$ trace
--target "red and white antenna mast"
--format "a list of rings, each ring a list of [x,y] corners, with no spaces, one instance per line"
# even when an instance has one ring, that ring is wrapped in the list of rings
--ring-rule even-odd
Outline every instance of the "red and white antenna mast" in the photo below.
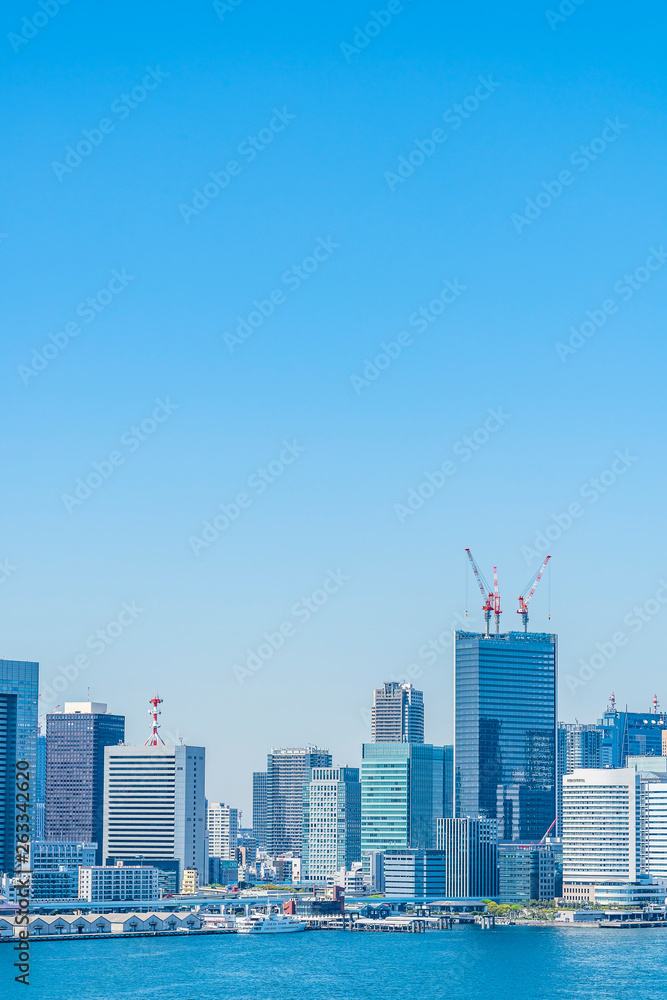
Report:
[[[148,714],[152,716],[153,722],[151,735],[144,745],[147,746],[157,746],[160,744],[165,745],[158,732],[159,726],[158,721],[158,717],[161,713],[158,707],[164,701],[156,694],[150,701],[152,708],[148,710]]]
[[[655,694],[653,698],[653,713],[658,715],[658,711],[659,703],[657,694]]]

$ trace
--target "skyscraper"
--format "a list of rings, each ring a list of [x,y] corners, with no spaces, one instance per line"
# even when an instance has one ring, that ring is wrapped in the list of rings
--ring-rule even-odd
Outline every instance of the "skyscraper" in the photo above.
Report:
[[[556,818],[556,758],[557,638],[553,634],[513,632],[487,635],[458,631],[456,636],[455,679],[455,771],[457,815],[498,819],[499,840],[540,840]]]
[[[38,733],[38,694],[39,666],[37,662],[0,660],[0,872],[13,873],[15,867],[16,821],[16,766],[17,761],[28,761],[31,781],[35,782],[37,737]],[[34,810],[29,803],[28,814],[32,824]]]
[[[257,846],[261,850],[266,849],[267,843],[267,772],[253,772],[253,796],[252,829]]]
[[[267,850],[273,856],[290,851],[297,857],[301,856],[303,837],[303,784],[310,779],[312,767],[330,767],[332,763],[331,754],[326,750],[311,747],[303,749],[273,749],[267,756]]]
[[[444,779],[444,749],[427,744],[393,743],[369,743],[362,746],[362,829],[361,836],[362,858],[367,872],[369,852],[406,848],[429,849],[435,848],[437,819],[443,817]]]
[[[401,684],[394,682],[385,682],[382,688],[375,690],[372,712],[372,742],[399,742],[424,743],[424,716],[423,693],[417,690],[410,684]]]
[[[88,702],[66,702],[64,713],[48,713],[46,721],[46,733],[45,840],[67,842],[95,842],[97,846],[97,864],[101,863],[102,845],[104,778],[104,747],[119,744],[124,738],[125,721],[123,716],[107,714],[107,704]]]
[[[557,761],[558,765],[557,796],[558,835],[562,835],[562,779],[565,774],[569,774],[579,768],[602,768],[602,733],[600,727],[590,724],[568,724],[559,722],[557,732]]]
[[[663,733],[667,731],[667,714],[654,711],[640,713],[617,710],[612,695],[612,703],[597,724],[602,736],[602,767],[626,767],[627,756],[662,756]]]
[[[38,726],[38,734],[36,742],[36,762],[34,786],[35,790],[35,798],[33,822],[33,835],[36,840],[43,840],[45,828],[45,799],[46,777],[46,736],[40,732]]]
[[[160,887],[167,892],[179,892],[184,869],[196,869],[201,885],[208,881],[205,834],[205,751],[203,747],[161,745],[146,746],[109,746],[105,747],[104,787],[103,864],[142,862],[161,869]]]
[[[311,779],[303,785],[303,828],[302,877],[314,880],[325,880],[342,868],[349,870],[353,863],[361,861],[361,790],[358,768],[342,767],[332,768],[313,768]]]
[[[209,839],[209,856],[231,861],[237,861],[238,823],[238,810],[219,802],[210,802],[207,807],[207,828]]]

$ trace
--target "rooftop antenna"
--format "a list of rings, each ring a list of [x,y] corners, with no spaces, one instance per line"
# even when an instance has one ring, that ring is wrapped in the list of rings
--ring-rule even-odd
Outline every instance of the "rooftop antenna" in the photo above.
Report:
[[[612,692],[609,698],[609,700],[608,711],[613,712],[615,712],[615,703],[616,701],[614,692]]]
[[[149,702],[152,708],[148,710],[148,714],[152,716],[153,722],[151,735],[144,745],[147,746],[157,746],[160,744],[165,745],[163,740],[159,735],[158,731],[160,727],[157,720],[161,712],[158,706],[164,702],[157,693]]]
[[[658,711],[659,703],[657,694],[654,694],[653,701],[653,713],[658,715]]]

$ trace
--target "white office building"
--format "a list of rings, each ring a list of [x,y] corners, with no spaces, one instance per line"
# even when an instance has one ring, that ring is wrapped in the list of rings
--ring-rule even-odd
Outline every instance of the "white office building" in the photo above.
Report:
[[[79,899],[85,899],[93,903],[134,902],[150,902],[158,898],[158,882],[159,872],[157,868],[152,867],[116,865],[117,866],[103,866],[79,867],[78,892]]]
[[[207,827],[209,842],[209,856],[233,861],[237,861],[238,825],[238,810],[219,802],[212,802],[207,805]]]
[[[325,882],[333,877],[341,868],[351,870],[354,863],[361,860],[361,788],[358,768],[344,767],[313,767],[311,780],[303,784],[303,844],[302,849],[303,879]]]
[[[120,745],[105,747],[103,857],[105,864],[143,864],[160,869],[160,886],[166,892],[179,892],[184,869],[196,868],[201,884],[208,882],[205,825],[205,750],[201,747],[164,745],[136,747]]]
[[[664,774],[660,781],[657,774],[644,774],[642,784],[642,832],[643,836],[642,869],[663,885],[667,884],[667,781]]]

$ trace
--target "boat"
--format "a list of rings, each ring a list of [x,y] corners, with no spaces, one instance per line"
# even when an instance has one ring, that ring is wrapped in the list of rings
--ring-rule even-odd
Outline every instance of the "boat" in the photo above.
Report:
[[[236,928],[238,933],[243,934],[287,933],[305,931],[306,923],[298,920],[291,916],[280,913],[254,913],[237,919]]]

